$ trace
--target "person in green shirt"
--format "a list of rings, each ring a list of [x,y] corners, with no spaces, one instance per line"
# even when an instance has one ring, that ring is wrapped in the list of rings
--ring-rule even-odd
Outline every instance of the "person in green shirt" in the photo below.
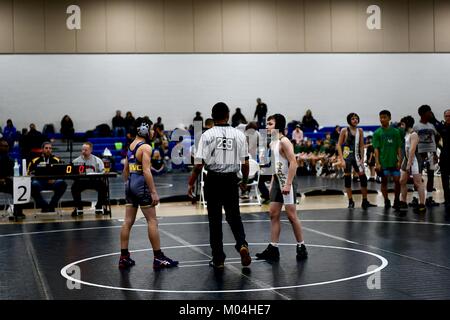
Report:
[[[381,191],[385,200],[385,209],[388,209],[392,206],[388,196],[388,188],[387,190],[388,177],[391,176],[394,183],[394,192],[395,196],[393,209],[399,210],[400,200],[399,201],[400,189],[400,169],[402,158],[402,142],[399,130],[390,126],[391,114],[388,110],[382,110],[379,114],[379,116],[381,127],[374,132],[373,139],[373,146],[375,150],[376,169],[378,174],[382,180]]]

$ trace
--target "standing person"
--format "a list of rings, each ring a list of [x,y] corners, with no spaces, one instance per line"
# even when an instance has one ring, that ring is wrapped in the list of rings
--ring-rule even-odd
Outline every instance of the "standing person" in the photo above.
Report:
[[[112,119],[112,126],[114,134],[114,136],[125,136],[126,132],[126,130],[125,125],[126,127],[125,119],[122,117],[121,112],[120,110],[116,110],[116,114]]]
[[[231,126],[233,127],[237,127],[240,124],[247,124],[247,120],[246,120],[244,115],[242,113],[240,108],[236,108],[236,110],[235,114],[233,114],[231,121],[232,122]]]
[[[72,213],[73,217],[83,214],[83,208],[81,200],[81,192],[88,189],[92,189],[98,191],[98,200],[95,206],[95,211],[101,213],[106,204],[107,194],[107,187],[104,181],[100,179],[95,179],[94,175],[89,177],[76,179],[73,183],[71,188],[71,192],[74,200],[75,208]],[[85,142],[82,147],[80,156],[73,160],[73,165],[84,165],[86,174],[93,173],[104,173],[104,164],[102,160],[96,156],[92,154],[93,146],[92,142]],[[109,212],[104,211],[103,214],[109,214]]]
[[[195,158],[203,163],[197,163],[189,180],[188,195],[192,197],[195,182],[204,165],[207,171],[204,189],[207,203],[210,237],[210,243],[212,251],[212,259],[209,265],[218,270],[223,269],[226,256],[223,250],[222,217],[222,207],[224,208],[227,222],[230,226],[236,242],[235,247],[241,257],[241,265],[246,266],[251,264],[251,259],[244,229],[240,214],[239,201],[238,179],[237,174],[241,166],[242,176],[241,189],[245,191],[249,172],[249,158],[245,134],[228,124],[230,113],[228,106],[222,102],[217,102],[212,109],[212,117],[214,121],[214,127],[204,132],[201,136]]]
[[[375,172],[375,162],[374,149],[372,143],[372,136],[368,136],[367,138],[366,151],[366,161],[369,168],[370,174],[370,178],[367,180],[370,182],[374,182],[376,181]]]
[[[418,134],[413,130],[414,120],[410,115],[401,119],[401,121],[405,126],[405,155],[402,162],[400,183],[401,185],[401,193],[400,210],[407,211],[408,207],[407,202],[407,182],[410,175],[412,175],[414,183],[419,195],[419,203],[417,209],[418,213],[426,213],[425,200],[425,191],[420,168],[420,163],[417,150],[417,146],[419,142]]]
[[[349,113],[347,119],[348,127],[341,130],[339,140],[336,146],[339,156],[341,162],[345,162],[344,177],[346,191],[348,198],[348,208],[354,208],[355,204],[352,197],[351,179],[352,169],[353,168],[359,178],[362,196],[363,198],[361,207],[365,210],[370,207],[374,207],[375,205],[369,203],[367,199],[367,178],[365,174],[365,170],[363,161],[364,149],[363,129],[357,127],[360,121],[359,116],[355,113]],[[343,151],[341,146],[343,146]]]
[[[128,249],[130,233],[136,217],[139,205],[147,221],[148,227],[148,236],[152,246],[154,255],[153,268],[157,270],[163,268],[176,267],[179,262],[166,257],[160,248],[160,239],[155,207],[159,202],[159,198],[150,169],[151,157],[151,148],[147,141],[150,137],[151,122],[141,117],[136,119],[134,127],[138,130],[136,137],[129,147],[125,161],[124,166],[123,176],[126,183],[126,210],[124,222],[122,226],[120,237],[121,247],[121,253],[119,261],[119,268],[127,268],[135,265],[135,261],[131,259]]]
[[[402,157],[402,152],[401,148],[402,144],[400,133],[397,128],[390,127],[391,115],[390,111],[386,110],[382,110],[379,114],[379,116],[381,127],[374,132],[373,139],[373,144],[375,151],[376,170],[381,179],[381,189],[384,199],[384,205],[385,209],[389,209],[391,207],[391,203],[389,199],[387,186],[388,182],[388,177],[391,176],[394,182],[394,192],[395,196],[394,201],[394,209],[399,209],[400,181],[400,169]]]
[[[434,125],[430,122],[433,118],[433,114],[430,106],[426,105],[419,106],[418,112],[420,116],[420,121],[414,127],[414,131],[419,135],[418,151],[422,163],[421,167],[422,169],[427,168],[427,181],[426,190],[427,192],[425,205],[429,207],[439,206],[439,204],[434,201],[432,196],[434,185],[434,175],[435,169],[438,159],[436,145],[436,137],[438,133]],[[417,205],[413,201],[413,206]]]
[[[444,113],[444,124],[439,127],[439,132],[442,138],[443,146],[441,150],[440,159],[440,163],[442,185],[444,194],[445,203],[445,209],[447,213],[450,213],[450,191],[449,187],[450,165],[450,109],[447,109]]]
[[[257,98],[256,100],[257,104],[254,115],[254,119],[257,118],[258,128],[258,129],[265,128],[266,124],[267,106],[266,104],[261,101],[261,98]]]
[[[296,179],[295,179],[297,167],[296,159],[293,150],[293,146],[289,139],[284,135],[284,131],[286,124],[286,120],[284,116],[280,114],[275,114],[268,117],[267,129],[273,140],[270,146],[274,161],[275,173],[272,177],[270,191],[270,206],[269,210],[271,222],[271,241],[266,249],[262,252],[255,255],[260,260],[279,261],[279,251],[278,246],[281,229],[280,218],[281,210],[284,204],[287,215],[293,229],[294,235],[297,241],[296,256],[298,260],[306,259],[308,255],[304,241],[301,225],[296,212]]]

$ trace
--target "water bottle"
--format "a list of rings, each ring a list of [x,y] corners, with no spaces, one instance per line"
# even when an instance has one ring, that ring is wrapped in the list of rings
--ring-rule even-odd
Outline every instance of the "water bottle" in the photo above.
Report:
[[[15,160],[14,169],[14,176],[20,176],[20,167],[18,163],[17,159]]]

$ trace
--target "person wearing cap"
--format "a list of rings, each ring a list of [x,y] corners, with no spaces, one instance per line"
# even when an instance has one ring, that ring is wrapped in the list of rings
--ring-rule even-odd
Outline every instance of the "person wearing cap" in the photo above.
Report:
[[[301,125],[299,124],[297,124],[295,129],[294,130],[292,134],[292,141],[293,139],[298,146],[304,138],[303,130],[302,132],[301,128]]]
[[[154,255],[153,264],[153,268],[157,270],[164,268],[176,267],[178,262],[165,256],[160,247],[160,239],[155,207],[159,202],[159,197],[155,185],[151,171],[151,159],[152,149],[146,140],[150,139],[151,125],[149,120],[140,117],[135,120],[136,137],[130,145],[124,163],[123,177],[126,184],[126,210],[124,222],[121,229],[120,239],[121,245],[121,254],[119,260],[119,269],[125,269],[134,266],[135,262],[131,257],[128,248],[131,229],[135,221],[139,206],[147,221],[148,227],[148,236],[152,246]]]
[[[216,270],[223,270],[226,256],[223,249],[222,216],[222,207],[225,212],[226,219],[231,229],[236,242],[235,248],[241,257],[241,264],[245,267],[251,264],[251,259],[244,229],[240,214],[238,179],[237,173],[241,170],[242,176],[241,189],[245,191],[248,180],[249,168],[249,157],[247,143],[245,134],[229,125],[230,112],[228,106],[222,102],[217,102],[212,109],[212,116],[215,126],[202,134],[197,148],[195,166],[189,180],[188,195],[192,197],[195,182],[203,167],[207,170],[204,187],[208,213],[210,242],[213,257],[209,264]]]

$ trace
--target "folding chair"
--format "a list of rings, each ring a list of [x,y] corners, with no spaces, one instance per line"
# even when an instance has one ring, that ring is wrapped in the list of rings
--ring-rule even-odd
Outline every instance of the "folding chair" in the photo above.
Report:
[[[57,207],[55,208],[55,212],[43,213],[38,213],[41,215],[51,215],[55,214],[61,216],[63,215],[61,200],[62,199],[58,200]],[[54,191],[52,190],[43,190],[42,189],[41,194],[46,201],[49,202],[53,196],[54,195]],[[33,197],[34,209],[34,218],[38,217],[37,216],[37,206],[36,202]]]
[[[261,199],[258,187],[260,174],[260,167],[258,163],[253,159],[249,158],[249,174],[248,179],[250,182],[246,186],[250,187],[249,196],[250,197],[249,201],[240,201],[240,206],[253,205],[262,205]],[[254,201],[250,201],[252,200],[252,191],[254,191]],[[242,177],[242,173],[240,171],[237,176]]]
[[[81,192],[82,198],[82,200],[87,201],[91,203],[91,206],[87,210],[83,208],[83,210],[76,209],[78,213],[82,212],[83,213],[104,214],[104,209],[96,209],[96,206],[98,197],[98,193],[96,190],[92,189],[86,189]],[[84,194],[85,196],[82,195]]]
[[[13,200],[11,194],[3,192],[0,192],[0,204],[2,205],[3,209],[2,209],[0,217],[2,218],[6,217],[10,215],[9,212],[12,212],[12,204]]]
[[[205,182],[204,180],[207,175],[207,170],[203,167],[201,174],[200,183],[200,203],[205,209],[207,206],[207,205],[205,197],[204,188]]]

